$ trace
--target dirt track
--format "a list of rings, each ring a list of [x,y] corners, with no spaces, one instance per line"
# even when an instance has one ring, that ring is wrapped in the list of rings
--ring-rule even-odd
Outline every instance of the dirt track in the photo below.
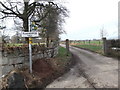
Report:
[[[116,59],[111,58],[100,55],[96,53],[91,52],[84,50],[73,47],[70,47],[70,51],[75,55],[76,55],[76,62],[77,62],[75,66],[67,73],[55,80],[54,82],[47,86],[47,88],[95,88],[93,89],[100,88],[117,88],[118,86],[118,60]],[[63,44],[62,46],[64,46]]]

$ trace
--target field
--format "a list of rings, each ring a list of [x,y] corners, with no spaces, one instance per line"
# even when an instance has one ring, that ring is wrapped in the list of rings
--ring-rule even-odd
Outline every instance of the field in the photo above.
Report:
[[[103,51],[102,48],[103,42],[99,40],[95,40],[91,41],[87,40],[88,41],[74,41],[70,42],[70,45],[77,47],[78,47],[89,50],[94,52],[101,53],[102,55]]]
[[[103,43],[103,41],[101,40],[89,40],[91,41],[87,40],[84,40],[80,41],[70,41],[70,44],[79,44],[92,45],[102,45]]]

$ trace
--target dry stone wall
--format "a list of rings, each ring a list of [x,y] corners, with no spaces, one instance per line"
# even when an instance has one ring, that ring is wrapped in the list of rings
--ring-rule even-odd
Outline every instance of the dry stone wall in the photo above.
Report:
[[[5,49],[0,52],[1,54],[1,59],[0,57],[1,64],[0,62],[0,67],[2,71],[2,75],[0,76],[5,75],[9,72],[15,68],[19,68],[23,66],[29,66],[29,56],[28,47],[24,46],[25,47],[21,46],[23,47],[9,47]],[[38,59],[45,58],[50,58],[55,57],[58,53],[58,47],[48,48],[42,47],[37,45],[33,45],[35,46],[32,46],[32,59],[33,61]]]

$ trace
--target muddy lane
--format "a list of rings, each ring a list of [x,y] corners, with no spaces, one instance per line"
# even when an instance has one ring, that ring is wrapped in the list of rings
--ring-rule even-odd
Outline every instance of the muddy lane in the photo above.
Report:
[[[118,88],[118,61],[119,60],[108,57],[103,56],[99,54],[88,51],[81,49],[76,48],[74,47],[70,47],[70,51],[76,56],[75,61],[76,59],[76,65],[68,72],[54,81],[54,82],[48,85],[47,88],[94,88],[92,89],[101,88]],[[63,45],[62,45],[63,47],[65,46]]]

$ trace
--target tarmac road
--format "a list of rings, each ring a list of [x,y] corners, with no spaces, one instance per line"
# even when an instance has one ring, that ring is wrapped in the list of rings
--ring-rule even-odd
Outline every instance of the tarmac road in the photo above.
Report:
[[[62,76],[57,79],[46,87],[47,88],[94,88],[92,89],[101,88],[118,88],[118,60],[113,58],[103,56],[99,54],[88,51],[81,49],[79,49],[75,47],[70,46],[70,51],[76,56],[75,61],[76,59],[76,64],[75,66],[71,68],[71,70]],[[64,47],[66,46],[62,45],[60,45]]]

